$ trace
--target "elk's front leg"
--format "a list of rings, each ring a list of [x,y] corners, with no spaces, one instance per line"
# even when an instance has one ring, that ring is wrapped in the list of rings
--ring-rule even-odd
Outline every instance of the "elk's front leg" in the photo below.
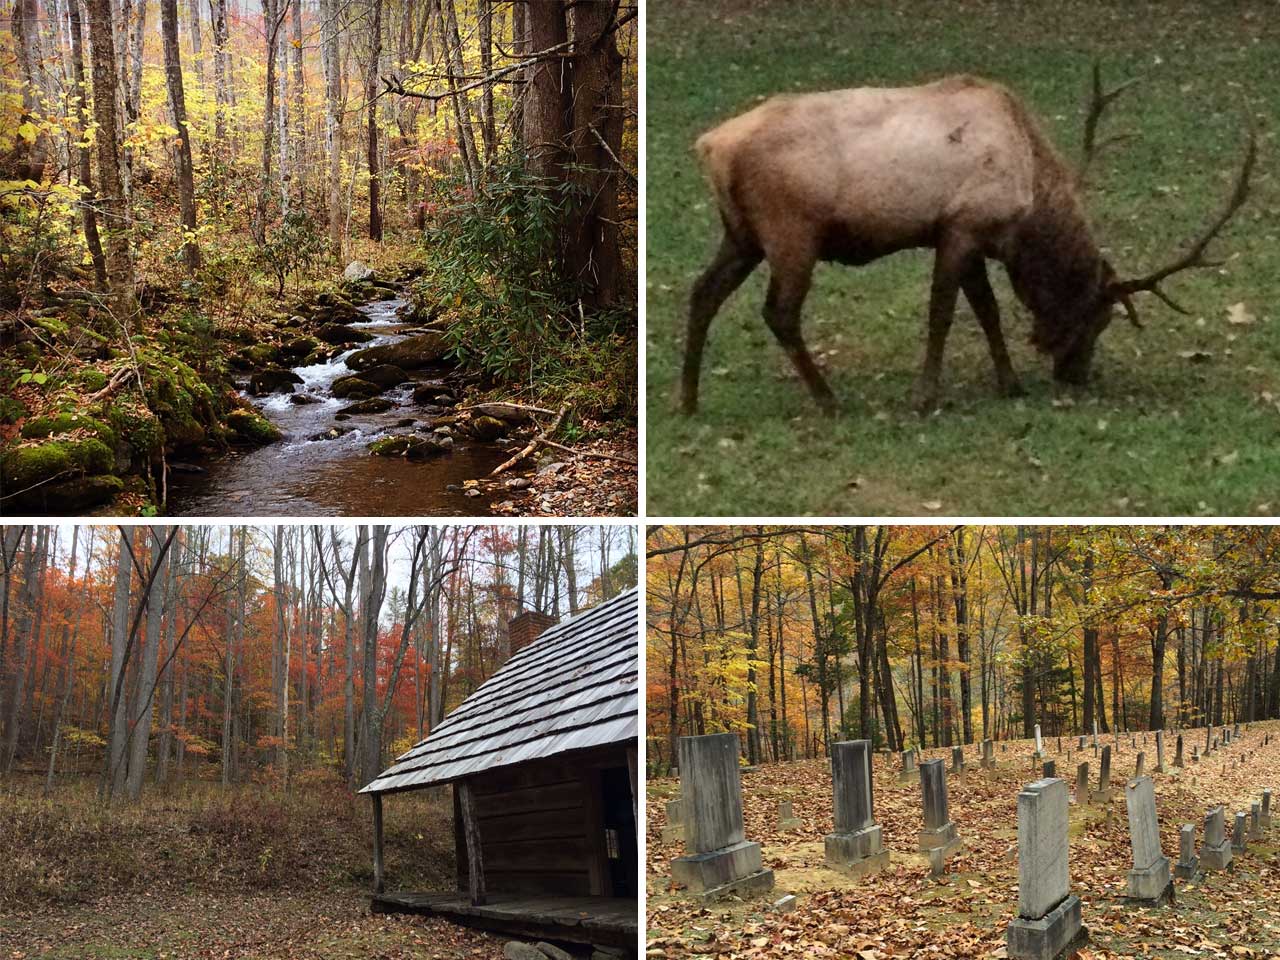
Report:
[[[961,279],[971,255],[969,246],[962,247],[953,241],[939,240],[931,285],[926,349],[922,370],[913,392],[913,405],[922,414],[930,413],[937,406],[940,384],[941,368],[946,339],[952,322]]]
[[[772,273],[764,307],[764,315],[768,325],[790,358],[824,414],[833,415],[838,411],[833,394],[805,345],[800,330],[800,310],[810,285],[813,264],[810,260],[806,265],[772,266]]]
[[[1000,392],[1007,396],[1020,396],[1024,392],[1011,363],[1001,329],[998,304],[991,288],[984,260],[978,259],[962,280],[962,289],[982,327],[988,343]]]

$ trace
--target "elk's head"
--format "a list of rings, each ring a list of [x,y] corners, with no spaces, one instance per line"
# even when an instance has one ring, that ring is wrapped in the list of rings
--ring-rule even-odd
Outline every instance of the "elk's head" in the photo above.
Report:
[[[1205,254],[1209,246],[1247,199],[1251,174],[1256,160],[1256,135],[1251,127],[1244,160],[1225,208],[1200,236],[1174,261],[1141,277],[1122,280],[1106,259],[1096,261],[1090,276],[1075,277],[1073,296],[1066,298],[1061,308],[1071,312],[1055,325],[1062,333],[1044,346],[1054,357],[1054,379],[1069,384],[1083,384],[1088,378],[1098,338],[1110,323],[1116,307],[1122,308],[1130,322],[1138,329],[1143,328],[1132,297],[1137,293],[1150,292],[1175,311],[1185,314],[1190,312],[1169,297],[1160,286],[1163,281],[1184,270],[1219,266],[1223,262],[1206,259]],[[1076,183],[1082,185],[1091,162],[1100,150],[1127,137],[1121,134],[1098,143],[1096,136],[1098,122],[1107,105],[1136,81],[1131,79],[1109,91],[1103,91],[1099,66],[1094,64],[1092,99],[1085,126],[1083,162]]]

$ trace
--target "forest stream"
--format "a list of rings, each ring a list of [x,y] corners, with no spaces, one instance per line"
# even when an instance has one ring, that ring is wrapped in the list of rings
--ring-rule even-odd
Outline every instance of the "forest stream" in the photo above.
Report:
[[[419,328],[397,318],[404,301],[395,297],[357,307],[368,319],[349,325],[372,335],[374,339],[342,351],[326,362],[291,368],[302,381],[293,392],[246,398],[282,432],[282,441],[199,464],[197,471],[180,464],[170,473],[168,513],[189,516],[345,515],[350,516],[428,516],[491,515],[488,495],[469,497],[463,491],[464,481],[484,477],[511,454],[498,443],[483,443],[459,436],[448,454],[423,461],[371,455],[367,445],[382,437],[416,432],[430,420],[411,400],[415,387],[439,381],[441,393],[450,392],[442,379],[451,368],[443,364],[408,372],[412,379],[381,394],[394,405],[386,412],[344,415],[339,412],[352,401],[334,396],[331,389],[337,379],[355,372],[345,362],[358,349],[397,343]]]

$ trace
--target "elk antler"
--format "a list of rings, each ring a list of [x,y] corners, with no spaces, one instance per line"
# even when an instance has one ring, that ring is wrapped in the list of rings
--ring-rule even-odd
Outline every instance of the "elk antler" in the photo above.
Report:
[[[1132,319],[1135,315],[1128,300],[1132,294],[1143,291],[1151,292],[1168,306],[1178,312],[1188,314],[1187,310],[1172,300],[1158,285],[1176,273],[1193,268],[1210,268],[1219,266],[1224,262],[1208,260],[1204,256],[1209,245],[1243,205],[1249,193],[1250,179],[1256,159],[1256,134],[1251,125],[1245,158],[1226,207],[1203,234],[1191,245],[1183,255],[1168,265],[1140,278],[1111,283],[1110,291],[1113,298],[1124,304]]]
[[[1096,156],[1107,147],[1132,137],[1132,134],[1125,133],[1106,138],[1099,143],[1096,138],[1097,130],[1102,115],[1106,108],[1126,90],[1138,82],[1140,78],[1130,78],[1109,91],[1103,91],[1100,63],[1095,60],[1092,70],[1092,95],[1084,129],[1082,162],[1077,177],[1077,183],[1084,183],[1089,168]]]

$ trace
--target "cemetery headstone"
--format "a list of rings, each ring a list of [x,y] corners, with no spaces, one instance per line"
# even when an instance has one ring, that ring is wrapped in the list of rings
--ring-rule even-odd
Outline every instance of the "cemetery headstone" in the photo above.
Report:
[[[1262,795],[1262,802],[1260,818],[1262,828],[1269,830],[1272,826],[1271,804],[1272,794],[1271,789],[1264,789]]]
[[[1042,779],[1051,779],[1056,777],[1056,761],[1052,760],[1048,760],[1043,763],[1042,770]]]
[[[1183,737],[1180,733],[1176,738],[1175,747],[1175,754],[1173,766],[1180,769],[1185,767],[1183,745]]]
[[[778,828],[780,832],[789,832],[797,830],[802,827],[802,821],[793,814],[792,801],[780,801],[778,805]]]
[[[1157,758],[1157,763],[1155,769],[1156,773],[1164,774],[1168,772],[1165,764],[1164,745],[1164,734],[1163,730],[1158,730],[1155,735]]]
[[[1232,848],[1226,837],[1225,818],[1225,808],[1220,805],[1209,810],[1205,818],[1205,839],[1201,857],[1204,869],[1212,871],[1226,870],[1232,861]]]
[[[1041,733],[1041,728],[1039,724],[1034,724],[1034,736],[1035,748],[1034,755],[1035,759],[1040,759],[1043,755],[1043,745]]]
[[[951,772],[957,774],[963,774],[964,770],[964,753],[962,747],[958,746],[952,748],[952,765]]]
[[[1248,848],[1247,827],[1247,814],[1242,811],[1238,811],[1235,816],[1232,846],[1233,853],[1240,854],[1246,853]]]
[[[679,744],[680,793],[683,803],[686,855],[672,861],[672,878],[700,900],[710,901],[734,894],[745,896],[770,891],[773,886],[773,872],[762,867],[760,844],[746,841],[742,809],[741,775],[739,761],[740,746],[737,734],[726,733],[681,738]]]
[[[1261,815],[1261,802],[1252,802],[1250,811],[1248,839],[1255,842],[1261,841],[1263,838],[1260,821]]]
[[[901,751],[901,766],[899,776],[899,781],[905,783],[910,782],[918,777],[916,761],[916,754],[914,749]]]
[[[1146,776],[1127,781],[1125,792],[1130,836],[1134,862],[1133,868],[1128,874],[1128,897],[1130,901],[1145,906],[1156,906],[1173,900],[1174,894],[1169,861],[1161,850],[1153,780]]]
[[[982,742],[982,756],[980,762],[980,767],[985,770],[994,769],[996,765],[993,749],[993,740],[987,739]]]
[[[1139,778],[1144,775],[1145,757],[1145,752],[1140,751],[1137,755],[1135,766],[1135,778]]]
[[[1051,777],[1029,784],[1018,795],[1019,904],[1017,917],[1011,922],[1006,932],[1007,956],[1016,960],[1047,960],[1075,955],[1076,949],[1087,941],[1088,934],[1082,923],[1081,901],[1069,890],[1068,841],[1068,789],[1065,781]]]
[[[1088,804],[1090,799],[1089,781],[1090,775],[1090,766],[1088,762],[1083,762],[1078,765],[1076,788],[1076,795],[1077,803]]]
[[[878,871],[888,864],[889,855],[883,846],[880,826],[873,821],[871,745],[867,740],[836,742],[832,747],[833,800],[834,804],[834,832],[824,837],[826,862],[829,866],[855,876],[863,876]]]
[[[920,775],[923,803],[924,827],[919,836],[919,851],[924,853],[941,848],[943,860],[961,847],[961,841],[949,816],[945,771],[941,760],[927,760],[920,765]]]
[[[662,828],[662,842],[684,841],[683,808],[683,801],[678,798],[673,800],[667,801],[666,806],[667,825]]]
[[[1111,746],[1107,745],[1102,748],[1099,785],[1098,789],[1093,795],[1091,799],[1094,804],[1108,805],[1114,797],[1110,782]]]
[[[1174,868],[1174,874],[1178,879],[1191,880],[1196,876],[1199,866],[1199,861],[1195,849],[1195,828],[1193,824],[1184,824],[1180,829],[1180,842],[1179,859]]]

